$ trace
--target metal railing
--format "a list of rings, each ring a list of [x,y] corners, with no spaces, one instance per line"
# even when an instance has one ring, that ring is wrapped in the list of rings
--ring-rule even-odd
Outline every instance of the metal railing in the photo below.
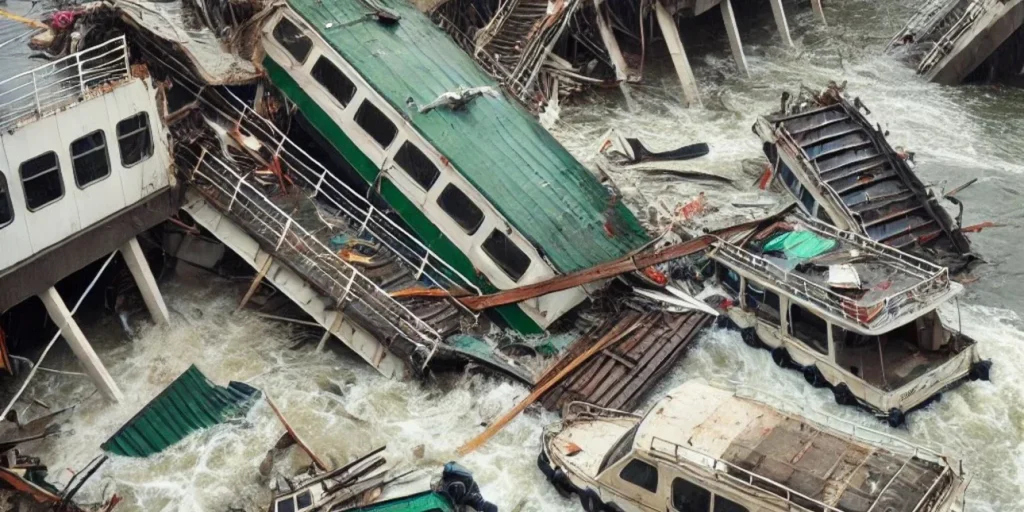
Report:
[[[852,232],[842,231],[827,224],[811,219],[805,219],[802,227],[819,235],[849,242],[879,258],[884,259],[894,267],[913,276],[919,280],[916,284],[892,292],[872,303],[863,303],[842,295],[799,274],[787,271],[765,259],[727,241],[720,239],[716,244],[715,255],[729,263],[756,275],[761,275],[789,294],[815,305],[830,314],[869,328],[877,324],[876,320],[887,317],[894,318],[928,307],[927,299],[948,291],[950,286],[948,269],[879,243]]]
[[[125,37],[121,36],[22,73],[0,82],[0,131],[13,128],[26,119],[40,117],[83,101],[100,86],[127,79],[131,75]]]
[[[204,148],[199,154],[186,145],[177,145],[180,171],[187,173],[190,180],[203,195],[226,214],[243,224],[249,233],[263,239],[264,245],[272,247],[276,258],[284,260],[299,271],[308,280],[337,301],[337,309],[342,310],[351,305],[357,306],[360,313],[379,327],[404,337],[418,346],[428,345],[433,351],[441,337],[433,328],[393,298],[356,268],[342,259],[269,199],[244,176],[239,174],[228,164]]]
[[[835,190],[829,185],[822,180],[817,172],[802,172],[806,179],[812,183],[818,191],[826,196],[832,202],[834,207],[840,210],[846,218],[850,219],[858,229],[863,229],[853,213]],[[789,151],[793,153],[793,156],[802,160],[806,167],[810,166],[811,160],[803,148],[792,136],[784,126],[780,125],[776,130],[777,139],[777,146],[781,144],[788,146]],[[791,172],[797,171],[791,168]]]
[[[918,74],[926,74],[936,65],[949,54],[959,40],[969,29],[980,16],[985,12],[986,8],[982,6],[983,1],[974,0],[957,20],[942,36],[934,45],[930,51],[921,59],[917,69]]]
[[[290,139],[271,121],[263,117],[229,90],[199,85],[187,70],[186,66],[171,55],[158,55],[145,45],[141,50],[150,58],[165,65],[177,78],[174,84],[189,91],[201,102],[257,139],[264,148],[273,148],[268,157],[279,158],[286,163],[289,176],[300,178],[300,185],[311,192],[313,197],[324,201],[353,222],[360,234],[368,233],[415,271],[416,280],[424,277],[445,291],[460,288],[480,296],[482,292],[476,284],[434,253],[415,236],[411,234],[339,178]],[[470,311],[457,301],[452,301],[464,311]]]

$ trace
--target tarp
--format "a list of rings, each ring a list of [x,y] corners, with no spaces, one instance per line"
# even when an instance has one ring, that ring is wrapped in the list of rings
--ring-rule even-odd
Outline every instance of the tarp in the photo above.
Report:
[[[232,382],[226,387],[216,386],[193,364],[115,434],[100,447],[111,453],[132,457],[145,457],[163,450],[181,440],[194,431],[214,426],[228,420],[245,414],[259,395],[259,390],[241,382]]]
[[[350,509],[350,512],[428,512],[454,512],[455,509],[449,501],[442,495],[436,492],[426,492],[362,507]]]
[[[794,231],[779,234],[770,239],[763,247],[763,252],[783,252],[789,259],[810,259],[830,251],[836,247],[837,241],[821,237],[810,231]]]

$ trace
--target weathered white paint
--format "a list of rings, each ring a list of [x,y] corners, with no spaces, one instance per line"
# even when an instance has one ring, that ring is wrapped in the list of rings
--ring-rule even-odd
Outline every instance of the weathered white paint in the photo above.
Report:
[[[368,331],[350,319],[330,309],[333,299],[320,294],[304,280],[302,276],[279,262],[273,260],[265,278],[311,317],[382,374],[388,378],[404,379],[408,371],[402,360],[389,351],[385,345]],[[260,248],[258,242],[240,227],[207,202],[196,192],[188,190],[183,208],[197,223],[206,229],[255,269],[260,269],[271,258],[270,254]]]
[[[730,44],[730,47],[739,73],[749,77],[749,73],[735,16],[730,0],[722,0],[720,7]]]
[[[627,81],[628,77],[627,73],[628,67],[616,39],[613,31],[609,25],[602,7],[600,0],[594,0],[594,4],[597,24],[601,38],[608,52],[614,66],[616,78],[619,83],[619,87],[623,94],[629,111],[636,111],[636,105],[632,98],[630,88]]]
[[[823,9],[822,4],[822,0],[811,0],[812,9],[819,18],[821,20],[822,24],[827,26],[827,21]]]
[[[698,107],[702,106],[696,81],[682,42],[680,37],[675,19],[664,6],[661,0],[654,1],[656,16],[667,45],[676,71],[681,83],[683,95],[683,103],[688,107]]]
[[[423,212],[496,288],[504,290],[543,281],[557,274],[529,241],[501,215],[475,187],[401,115],[313,30],[304,29],[315,45],[303,64],[298,62],[273,39],[272,31],[280,17],[286,17],[298,27],[308,27],[298,16],[283,11],[263,26],[263,43],[265,52],[276,62],[325,110],[356,146],[383,170],[383,178],[390,181]],[[530,258],[531,264],[518,282],[514,281],[482,250],[481,245],[495,228],[502,231]],[[546,328],[562,314],[586,299],[586,294],[580,287],[520,303],[520,307],[540,326]],[[448,184],[454,184],[484,212],[484,221],[472,235],[468,234],[446,213],[437,205],[437,198]],[[429,191],[425,190],[393,161],[393,157],[407,140],[423,152],[440,171],[440,175]],[[382,148],[354,121],[354,116],[363,100],[368,100],[383,113],[399,129],[396,138],[387,148]],[[321,56],[327,59],[356,85],[356,94],[344,107],[311,76],[311,70]]]
[[[170,322],[168,310],[143,252],[136,237],[132,237],[120,250],[121,254],[134,278],[154,322],[158,324],[166,324]]]
[[[0,230],[0,272],[45,250],[73,235],[167,188],[172,182],[169,153],[165,130],[161,123],[155,99],[155,89],[142,79],[133,79],[100,96],[89,99],[70,108],[21,127],[12,133],[0,133],[0,171],[6,179],[15,216],[14,221]],[[58,158],[64,193],[61,198],[34,211],[28,211],[19,169],[22,163],[50,151],[55,152]],[[104,131],[111,175],[80,189],[75,183],[70,148],[72,141],[97,130]],[[153,144],[153,155],[127,169],[121,164],[116,128],[117,122],[143,111],[148,115]]]
[[[62,336],[69,344],[72,350],[98,389],[109,399],[119,403],[123,399],[123,395],[75,321],[60,295],[55,288],[51,287],[39,296],[53,321],[62,332]]]
[[[791,37],[785,13],[782,2],[782,0],[769,0],[778,29],[780,36],[785,44],[790,47],[794,46]]]

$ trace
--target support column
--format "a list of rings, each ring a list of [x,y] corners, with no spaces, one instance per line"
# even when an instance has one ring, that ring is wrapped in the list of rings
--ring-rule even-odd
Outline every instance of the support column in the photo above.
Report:
[[[682,86],[683,94],[683,103],[688,107],[701,106],[699,90],[678,31],[675,20],[661,2],[658,0],[654,2],[656,16],[670,53],[672,61]]]
[[[724,24],[726,28],[732,53],[738,69],[739,73],[746,76],[749,76],[747,65],[733,9],[731,4],[731,0],[722,0],[720,4]]]
[[[636,106],[631,96],[631,92],[627,80],[628,76],[627,73],[628,67],[618,45],[614,34],[605,17],[600,0],[594,0],[594,4],[596,12],[596,19],[600,35],[615,68],[615,74],[622,92],[625,98],[628,110],[632,112],[636,111]]]
[[[136,238],[132,237],[125,245],[119,249],[140,291],[144,301],[155,323],[160,324],[169,324],[169,314],[154,277]]]
[[[783,7],[782,0],[770,0],[770,2],[773,13],[780,35],[784,43],[790,47],[794,46],[790,34],[787,19]]]
[[[811,0],[812,9],[817,15],[820,19],[823,24],[827,26],[827,21],[824,14],[822,4],[822,0]]]
[[[123,395],[114,381],[94,351],[72,316],[66,305],[55,288],[51,287],[39,295],[51,318],[57,326],[75,354],[98,389],[108,398],[116,402],[123,400]]]

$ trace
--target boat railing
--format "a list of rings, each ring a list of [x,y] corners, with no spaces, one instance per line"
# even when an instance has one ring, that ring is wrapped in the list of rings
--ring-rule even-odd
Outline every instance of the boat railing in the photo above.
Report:
[[[930,51],[921,59],[917,69],[918,74],[926,74],[947,55],[955,47],[956,43],[986,9],[982,5],[985,0],[973,0],[957,20],[932,47]]]
[[[802,510],[813,510],[800,503],[810,504],[822,512],[843,512],[842,510],[806,495],[770,478],[760,475],[729,462],[696,449],[685,446],[656,436],[651,439],[649,451],[652,456],[674,463],[692,463],[705,467],[715,472],[723,478],[731,481],[738,485],[760,493],[766,492],[780,496],[788,502]]]
[[[812,304],[832,316],[841,318],[858,325],[870,328],[885,319],[893,319],[928,305],[924,299],[930,296],[936,295],[948,289],[948,272],[944,267],[936,274],[906,289],[895,291],[873,303],[865,304],[835,292],[796,273],[789,272],[761,257],[747,251],[724,240],[718,240],[713,254],[739,269],[755,275],[763,276],[772,284],[794,297]]]
[[[196,188],[228,215],[247,224],[248,231],[262,238],[266,245],[272,247],[275,256],[300,269],[303,276],[335,300],[339,311],[354,303],[362,304],[359,312],[421,347],[425,345],[433,352],[441,337],[432,327],[398,302],[355,267],[344,260],[269,199],[243,175],[238,174],[233,168],[205,148],[198,155],[186,145],[179,145],[175,151],[190,153],[180,156],[188,167],[185,171]]]
[[[131,75],[125,37],[121,36],[53,61],[28,71],[15,75],[0,82],[0,130],[6,131],[31,118],[39,118],[83,101],[96,91],[103,91],[102,86],[127,79]]]

